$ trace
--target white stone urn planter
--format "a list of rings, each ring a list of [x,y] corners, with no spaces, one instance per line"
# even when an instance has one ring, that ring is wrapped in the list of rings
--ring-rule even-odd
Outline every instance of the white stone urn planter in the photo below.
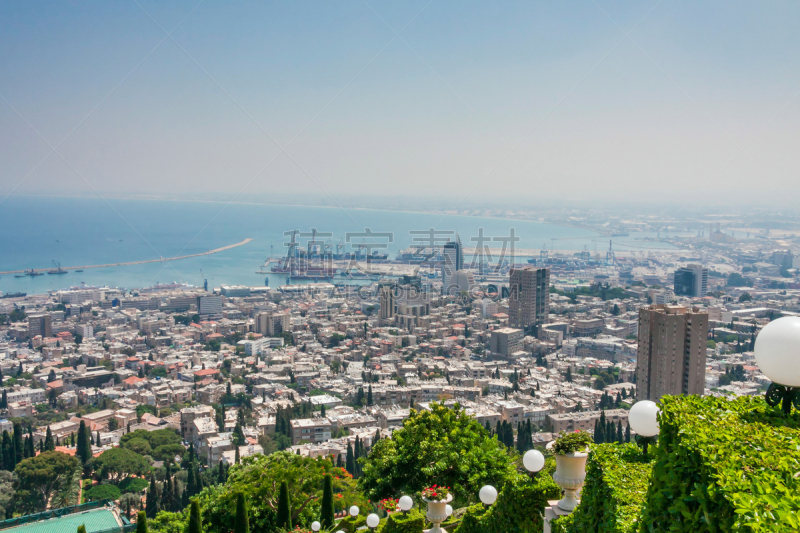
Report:
[[[446,507],[448,503],[452,502],[453,498],[452,494],[449,494],[446,499],[440,500],[431,500],[424,498],[422,498],[428,505],[426,517],[433,525],[432,529],[424,530],[424,533],[448,533],[440,527],[440,524],[447,519]]]
[[[557,467],[553,475],[553,479],[564,491],[564,496],[557,504],[558,508],[569,512],[573,511],[579,502],[576,495],[583,485],[586,475],[586,464],[589,453],[581,452],[574,452],[567,454],[555,454]]]

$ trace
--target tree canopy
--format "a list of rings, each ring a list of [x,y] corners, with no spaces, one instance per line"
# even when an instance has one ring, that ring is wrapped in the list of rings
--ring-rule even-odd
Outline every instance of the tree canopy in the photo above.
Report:
[[[105,451],[99,456],[91,460],[89,465],[98,475],[102,479],[108,479],[115,484],[119,484],[123,479],[133,475],[140,476],[150,472],[150,466],[147,460],[135,452],[124,448],[115,447]]]
[[[368,457],[362,460],[363,472],[358,482],[359,486],[370,500],[375,501],[404,494],[419,493],[423,488],[436,484],[451,487],[457,502],[462,503],[476,501],[479,489],[488,483],[499,488],[513,473],[515,469],[512,457],[495,437],[490,437],[488,431],[458,405],[451,409],[437,403],[432,403],[429,410],[418,412],[412,409],[410,417],[404,422],[403,428],[394,432],[391,439],[380,439],[373,447]]]
[[[359,492],[350,474],[327,459],[306,457],[283,451],[268,456],[258,455],[242,458],[240,464],[231,466],[227,483],[205,488],[199,495],[204,525],[208,531],[223,533],[233,531],[235,523],[237,494],[242,493],[247,495],[246,507],[251,531],[272,531],[275,527],[280,483],[286,481],[290,492],[292,525],[307,525],[319,518],[325,474],[332,474],[335,509],[341,511],[355,504],[364,509],[370,508],[368,502]]]
[[[74,471],[79,465],[79,461],[70,455],[56,451],[45,451],[36,456],[25,459],[16,466],[15,470],[18,480],[20,493],[27,493],[27,501],[30,508],[38,508],[43,509],[50,496],[53,489],[62,482],[67,482]]]

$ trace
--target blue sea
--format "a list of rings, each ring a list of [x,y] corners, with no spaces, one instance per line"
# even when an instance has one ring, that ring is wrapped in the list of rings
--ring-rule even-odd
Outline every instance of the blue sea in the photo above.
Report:
[[[147,287],[160,283],[181,282],[201,286],[205,277],[214,288],[224,284],[264,285],[266,276],[257,273],[268,257],[278,258],[285,254],[285,231],[296,229],[309,233],[312,228],[333,234],[325,239],[335,245],[351,236],[344,251],[361,242],[384,243],[391,259],[400,250],[419,243],[421,236],[408,233],[434,228],[438,231],[459,232],[468,260],[475,243],[469,239],[478,236],[481,227],[485,237],[508,237],[512,228],[519,239],[516,248],[538,249],[554,242],[557,249],[581,250],[586,245],[591,251],[607,249],[607,239],[587,230],[518,220],[392,211],[282,205],[227,204],[222,202],[197,202],[12,196],[0,206],[0,271],[34,268],[50,268],[56,260],[64,267],[125,262],[199,253],[236,243],[249,237],[254,239],[248,244],[216,254],[174,261],[93,269],[61,275],[15,278],[13,274],[0,274],[0,291],[38,293],[81,285],[110,286],[129,288]],[[373,233],[390,233],[393,237],[359,237],[367,227]],[[274,286],[286,282],[281,275],[269,275],[269,285]],[[487,243],[499,250],[503,241]]]

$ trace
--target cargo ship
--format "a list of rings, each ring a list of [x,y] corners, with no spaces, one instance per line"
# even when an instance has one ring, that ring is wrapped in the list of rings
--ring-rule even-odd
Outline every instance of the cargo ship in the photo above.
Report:
[[[288,279],[305,280],[330,280],[337,274],[337,269],[332,265],[330,256],[315,254],[317,244],[315,230],[308,246],[308,251],[301,256],[296,240],[297,230],[293,230],[291,234],[291,240],[288,244],[288,251],[286,257],[278,261],[276,265],[271,267],[270,272],[287,275]]]

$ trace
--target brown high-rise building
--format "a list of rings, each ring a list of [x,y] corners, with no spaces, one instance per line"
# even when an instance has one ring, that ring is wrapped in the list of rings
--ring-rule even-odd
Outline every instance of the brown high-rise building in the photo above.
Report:
[[[695,308],[690,309],[685,307],[673,305],[655,305],[639,309],[638,352],[636,374],[637,400],[649,400],[656,401],[664,395],[694,394],[702,395],[705,387],[705,373],[708,330],[708,313]]]
[[[509,326],[529,330],[533,328],[536,334],[539,327],[547,322],[549,310],[549,287],[550,269],[525,266],[511,268],[509,275]]]

